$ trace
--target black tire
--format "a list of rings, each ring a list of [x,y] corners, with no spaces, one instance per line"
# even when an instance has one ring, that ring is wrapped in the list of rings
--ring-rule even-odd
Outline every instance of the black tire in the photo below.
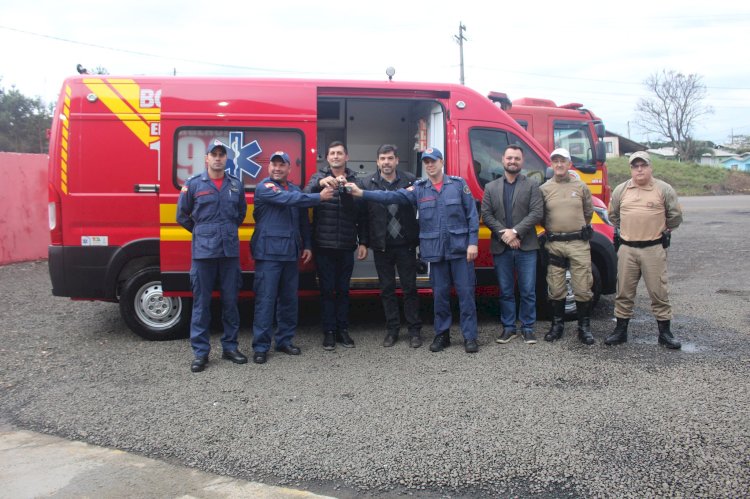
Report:
[[[160,271],[158,267],[147,267],[134,274],[123,283],[120,296],[120,310],[123,319],[131,330],[146,340],[155,341],[171,340],[186,337],[188,332],[192,305],[192,300],[184,297],[163,297],[160,276]]]
[[[539,319],[550,319],[552,315],[551,306],[548,300],[548,290],[546,280],[546,267],[544,274],[538,272],[539,277],[537,281],[537,306]],[[570,281],[569,272],[566,272],[566,281],[567,293],[565,301],[565,316],[566,320],[571,320],[577,318],[577,309]],[[592,269],[593,283],[591,288],[593,293],[592,300],[592,309],[597,305],[601,296],[602,284],[601,274],[595,262],[592,261]]]

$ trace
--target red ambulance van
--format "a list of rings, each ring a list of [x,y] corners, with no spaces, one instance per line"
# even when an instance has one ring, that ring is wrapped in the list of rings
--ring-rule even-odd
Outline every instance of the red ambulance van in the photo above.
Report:
[[[255,186],[266,174],[271,152],[286,150],[292,159],[291,181],[302,186],[323,162],[327,143],[341,139],[349,147],[349,167],[362,176],[374,173],[377,146],[384,143],[396,143],[400,152],[400,168],[421,176],[420,152],[430,145],[444,150],[447,173],[465,178],[478,202],[482,197],[484,184],[502,175],[501,154],[508,143],[519,143],[525,148],[525,173],[543,183],[548,162],[548,152],[513,119],[489,99],[464,86],[451,84],[337,80],[159,77],[124,77],[81,75],[64,81],[51,132],[49,176],[49,210],[50,226],[49,267],[54,295],[77,299],[119,302],[122,317],[131,329],[144,338],[154,340],[177,338],[186,332],[190,313],[190,234],[174,222],[178,194],[185,179],[203,170],[206,144],[215,138],[226,143],[229,154],[228,169],[243,180],[249,205],[248,216],[240,230],[243,295],[251,296],[254,264],[247,245],[253,231],[252,206]],[[592,241],[595,298],[615,291],[616,256],[611,243],[613,228],[595,214],[596,235]],[[480,254],[476,264],[478,293],[496,293],[497,284],[489,251],[489,230],[480,228]],[[356,264],[352,282],[352,294],[378,294],[377,274],[371,261]],[[313,265],[301,267],[300,293],[318,295]],[[428,274],[418,276],[420,288],[429,293]],[[539,297],[544,299],[544,273],[540,266]]]

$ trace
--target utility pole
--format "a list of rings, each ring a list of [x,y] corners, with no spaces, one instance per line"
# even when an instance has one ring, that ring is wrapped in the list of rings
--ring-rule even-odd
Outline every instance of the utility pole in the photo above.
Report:
[[[454,35],[454,39],[458,42],[460,49],[460,84],[463,85],[465,84],[464,71],[463,42],[463,41],[467,40],[463,35],[463,33],[466,29],[465,24],[464,26],[461,21],[459,24],[459,35]]]

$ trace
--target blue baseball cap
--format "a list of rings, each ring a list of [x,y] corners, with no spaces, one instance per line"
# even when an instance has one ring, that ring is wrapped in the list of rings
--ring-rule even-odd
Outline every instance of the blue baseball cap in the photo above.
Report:
[[[271,156],[270,161],[273,162],[275,158],[280,158],[284,163],[289,164],[290,164],[290,159],[288,155],[288,154],[283,151],[275,151]]]
[[[218,147],[221,147],[224,151],[224,153],[228,153],[227,148],[219,139],[215,139],[211,141],[210,141],[208,146],[206,152],[207,155],[211,153],[212,151]]]
[[[438,160],[438,159],[442,160],[443,159],[443,155],[441,151],[439,149],[435,148],[427,148],[422,154],[422,160],[427,159]]]

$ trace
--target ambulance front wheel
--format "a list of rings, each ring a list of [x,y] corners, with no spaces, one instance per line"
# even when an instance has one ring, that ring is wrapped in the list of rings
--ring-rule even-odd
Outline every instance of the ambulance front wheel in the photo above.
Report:
[[[170,340],[186,337],[189,331],[190,315],[192,307],[192,300],[184,297],[167,297],[163,296],[159,267],[147,267],[130,276],[123,284],[120,296],[120,309],[122,317],[130,329],[144,339],[155,341]]]

